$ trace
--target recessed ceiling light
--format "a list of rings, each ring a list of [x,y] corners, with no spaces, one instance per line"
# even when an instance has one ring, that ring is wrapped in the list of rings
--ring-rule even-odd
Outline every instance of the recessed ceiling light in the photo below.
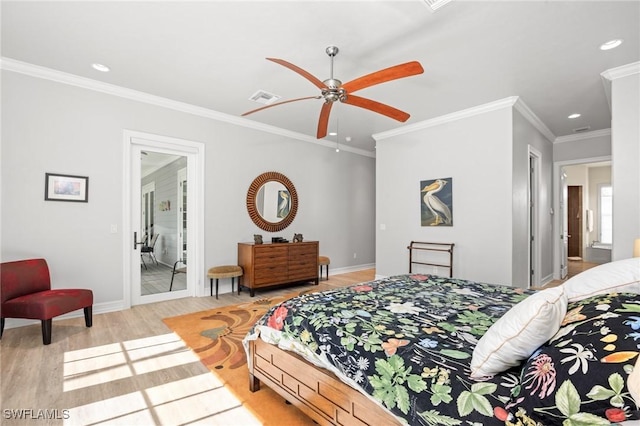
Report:
[[[602,44],[600,47],[601,50],[608,50],[613,49],[621,45],[623,41],[624,40],[618,39],[614,39]]]
[[[573,119],[577,118],[581,116],[581,114],[577,113],[575,113],[568,116],[569,119]]]
[[[97,63],[95,63],[91,66],[96,70],[102,72],[109,72],[110,70],[111,69],[107,66],[103,64]]]

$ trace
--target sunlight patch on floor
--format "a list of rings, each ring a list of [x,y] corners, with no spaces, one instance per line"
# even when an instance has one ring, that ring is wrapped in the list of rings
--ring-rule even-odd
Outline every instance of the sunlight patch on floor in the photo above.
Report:
[[[65,392],[121,379],[190,363],[199,362],[198,358],[174,332],[168,334],[119,343],[65,352],[64,357],[64,384],[63,388]]]
[[[142,390],[100,400],[70,409],[68,418],[64,420],[64,425],[105,425],[194,424],[219,425],[239,424],[251,426],[261,424],[224,385],[214,374],[204,373],[196,376],[175,380]],[[64,357],[64,390],[68,391],[153,372],[191,362],[200,362],[198,358],[175,333],[67,352]]]

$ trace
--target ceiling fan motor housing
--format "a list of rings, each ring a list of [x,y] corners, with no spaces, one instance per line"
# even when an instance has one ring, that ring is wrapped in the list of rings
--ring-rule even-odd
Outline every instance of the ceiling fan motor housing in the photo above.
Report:
[[[322,82],[326,85],[326,88],[323,88],[321,92],[326,102],[333,102],[338,101],[344,102],[347,97],[347,93],[342,87],[342,82],[337,79],[330,78]]]

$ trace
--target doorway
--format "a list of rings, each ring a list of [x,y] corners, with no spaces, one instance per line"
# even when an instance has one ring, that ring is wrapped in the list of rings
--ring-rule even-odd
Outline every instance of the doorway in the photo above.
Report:
[[[187,217],[182,215],[186,208],[188,194],[182,190],[182,186],[186,188],[187,172],[187,157],[183,155],[170,154],[156,151],[147,150],[142,151],[141,162],[142,208],[140,233],[143,237],[141,248],[141,280],[142,296],[186,289],[186,277],[183,273],[173,275],[173,265],[186,256],[186,242],[183,248],[183,231],[186,227]],[[185,185],[172,185],[177,176],[179,182]],[[182,268],[182,264],[175,266]]]
[[[203,226],[204,218],[204,147],[201,143],[125,130],[124,136],[125,171],[124,218],[123,224],[125,255],[124,287],[125,305],[128,306],[199,295],[203,294],[203,278],[197,273],[202,267],[204,256]],[[183,284],[171,286],[175,261],[188,254],[190,259],[186,274],[175,275],[175,280],[181,280]],[[143,287],[143,276],[150,279],[151,273],[155,273],[156,287]],[[152,245],[151,252],[141,249]],[[181,186],[175,182],[183,182]]]
[[[601,183],[606,182],[611,188],[611,156],[604,156],[584,159],[563,161],[554,163],[554,186],[557,190],[554,200],[554,225],[555,233],[559,238],[555,239],[554,248],[554,279],[564,280],[579,272],[604,262],[596,259],[605,250],[598,248],[603,229],[607,224],[601,221],[606,218],[598,196],[598,188],[602,187]],[[580,198],[582,205],[569,208],[569,190],[571,186],[582,188],[582,196],[576,195],[577,189],[572,196]],[[574,222],[570,231],[570,218]],[[571,253],[569,246],[570,239],[572,244]],[[576,225],[578,230],[573,230]],[[607,225],[612,226],[612,222]],[[579,260],[569,260],[570,258]]]
[[[540,286],[541,255],[540,240],[540,217],[539,206],[540,190],[541,186],[540,182],[541,172],[541,153],[531,146],[529,146],[529,169],[528,192],[528,243],[528,288]]]

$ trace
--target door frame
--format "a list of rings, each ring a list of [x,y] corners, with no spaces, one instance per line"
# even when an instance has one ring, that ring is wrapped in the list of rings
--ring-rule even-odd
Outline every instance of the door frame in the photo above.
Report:
[[[561,207],[563,193],[561,176],[563,167],[567,166],[601,162],[606,161],[612,161],[612,155],[607,156],[593,157],[581,159],[567,160],[554,162],[553,171],[553,187],[557,190],[553,200],[553,209],[554,213],[553,226],[553,275],[554,279],[561,279],[561,269],[563,260],[562,258],[564,252],[564,261],[565,267],[567,262],[566,253],[563,249],[563,235],[564,231],[563,217],[565,210]]]
[[[542,155],[540,151],[529,145],[528,150],[529,161],[528,188],[528,200],[529,205],[527,210],[528,214],[528,284],[529,288],[540,285],[541,258],[540,233],[540,199],[541,177],[541,167]]]
[[[123,133],[123,158],[124,162],[123,195],[123,296],[125,308],[130,308],[133,302],[142,303],[149,303],[192,296],[202,296],[204,292],[204,276],[198,271],[203,271],[204,259],[204,171],[205,145],[199,142],[125,129]],[[188,251],[192,254],[187,276],[187,289],[183,291],[161,293],[156,295],[142,296],[139,300],[133,301],[132,280],[134,257],[139,255],[139,249],[134,249],[133,238],[134,232],[138,232],[136,220],[132,219],[133,197],[140,207],[140,168],[140,151],[145,150],[164,152],[187,157],[187,178],[189,182],[187,202],[189,206],[187,213],[190,225],[187,237]]]

